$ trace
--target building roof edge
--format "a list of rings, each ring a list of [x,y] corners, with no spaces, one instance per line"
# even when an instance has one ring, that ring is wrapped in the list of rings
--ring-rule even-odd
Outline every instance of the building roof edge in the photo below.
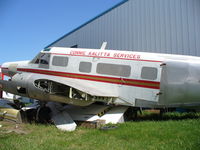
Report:
[[[59,41],[65,37],[69,35],[83,27],[95,20],[109,12],[123,4],[128,1],[130,0],[121,0],[123,1],[115,5],[109,9],[100,14],[86,22],[86,23],[83,24],[71,31],[61,37],[44,48],[47,48]]]

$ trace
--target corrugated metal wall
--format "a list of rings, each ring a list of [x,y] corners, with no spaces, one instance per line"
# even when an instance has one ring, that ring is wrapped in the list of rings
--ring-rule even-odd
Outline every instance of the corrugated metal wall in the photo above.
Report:
[[[200,0],[129,0],[108,12],[97,18],[91,21],[80,28],[74,31],[57,41],[49,46],[54,46],[69,47],[73,45],[77,45],[82,48],[100,48],[103,41],[108,41],[107,49],[129,50],[136,51],[154,52],[169,53],[178,54],[193,55],[200,56]]]

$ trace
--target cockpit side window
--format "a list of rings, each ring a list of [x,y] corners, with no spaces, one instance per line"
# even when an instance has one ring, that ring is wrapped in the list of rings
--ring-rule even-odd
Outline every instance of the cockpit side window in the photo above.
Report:
[[[50,54],[46,53],[43,53],[40,58],[40,64],[44,64],[48,65],[49,63],[50,58]]]

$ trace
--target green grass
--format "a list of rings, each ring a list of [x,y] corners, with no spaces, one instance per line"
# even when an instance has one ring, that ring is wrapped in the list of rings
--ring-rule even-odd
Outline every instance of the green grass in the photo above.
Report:
[[[143,121],[129,122],[117,125],[117,128],[111,130],[89,129],[78,127],[77,131],[71,132],[66,132],[60,131],[53,126],[37,125],[31,124],[22,125],[18,128],[26,132],[26,134],[8,133],[4,133],[9,129],[13,129],[15,126],[4,122],[0,122],[4,126],[0,130],[0,150],[65,150],[69,149],[74,150],[92,150],[96,149],[103,150],[146,150],[200,150],[200,121],[199,114],[196,114],[192,117],[187,114],[173,114],[166,114],[163,119],[155,121],[151,120]],[[171,115],[172,119],[170,121],[169,119]]]

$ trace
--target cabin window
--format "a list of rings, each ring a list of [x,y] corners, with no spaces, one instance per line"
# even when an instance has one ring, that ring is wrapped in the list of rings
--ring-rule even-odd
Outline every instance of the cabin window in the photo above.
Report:
[[[81,72],[90,73],[91,72],[92,64],[93,63],[87,62],[80,62],[79,67],[79,71]]]
[[[102,63],[98,63],[97,66],[96,72],[99,74],[112,75],[116,76],[129,77],[131,72],[131,67],[127,65],[115,64]]]
[[[57,66],[66,67],[68,64],[68,57],[60,56],[54,56],[52,61],[52,65]]]
[[[141,77],[142,79],[155,80],[157,79],[157,75],[158,71],[157,68],[151,67],[143,67],[141,73]]]

